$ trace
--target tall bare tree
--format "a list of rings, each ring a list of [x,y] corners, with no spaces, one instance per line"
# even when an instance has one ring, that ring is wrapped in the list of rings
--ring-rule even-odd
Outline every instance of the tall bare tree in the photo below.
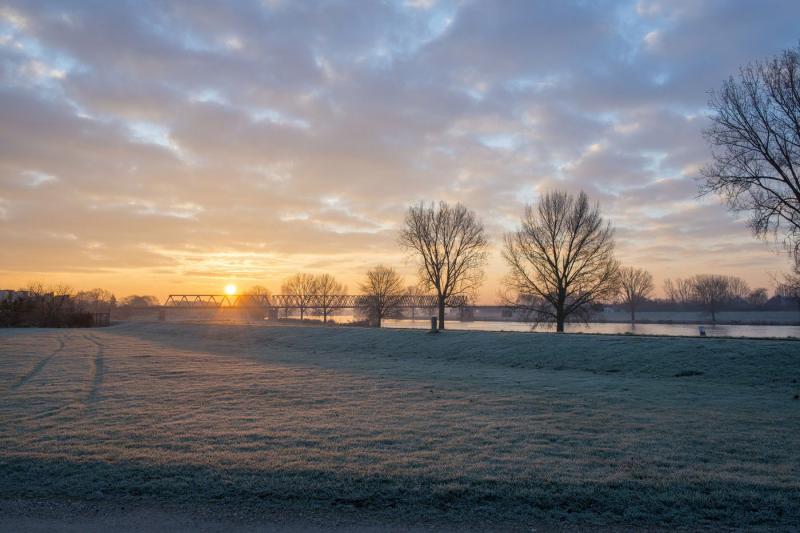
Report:
[[[664,290],[668,299],[673,303],[683,305],[694,303],[694,288],[691,278],[684,279],[680,278],[676,278],[675,280],[667,279],[664,282]]]
[[[555,322],[557,332],[563,332],[565,322],[572,317],[588,320],[591,304],[614,297],[619,289],[619,265],[614,256],[613,230],[610,224],[604,222],[597,204],[591,206],[587,196],[583,191],[576,197],[560,191],[551,191],[542,196],[536,206],[526,205],[520,228],[515,232],[506,235],[503,256],[511,269],[505,280],[506,287],[517,295],[514,304],[527,311],[533,320]]]
[[[486,262],[486,250],[487,242],[483,225],[476,215],[461,204],[451,206],[444,202],[437,205],[420,203],[409,208],[399,239],[400,244],[416,255],[419,261],[419,269],[420,279],[425,288],[435,290],[438,304],[438,329],[445,329],[445,307],[453,296],[468,295],[479,287],[483,280],[483,268]]]
[[[337,309],[341,308],[344,302],[344,295],[346,292],[346,287],[340,283],[331,275],[326,273],[315,277],[315,307],[321,311],[323,315],[323,322],[327,324],[327,319],[330,314]]]
[[[284,295],[292,296],[300,312],[301,321],[303,320],[307,310],[312,307],[317,289],[315,276],[305,273],[298,273],[284,280],[281,289]]]
[[[644,269],[631,267],[621,267],[619,271],[620,275],[620,281],[622,302],[629,310],[631,317],[631,323],[635,323],[635,314],[638,307],[645,302],[654,289],[654,284],[652,275]]]
[[[365,281],[360,285],[360,289],[365,298],[362,299],[363,309],[372,323],[380,327],[383,318],[399,315],[401,300],[403,296],[403,284],[402,279],[393,268],[379,265],[367,271]]]
[[[768,60],[751,64],[741,68],[738,77],[730,77],[718,90],[711,93],[709,105],[712,110],[711,125],[704,133],[712,151],[713,162],[703,170],[704,183],[703,192],[719,192],[733,210],[751,212],[750,225],[756,236],[763,237],[782,231],[787,247],[792,252],[796,264],[800,264],[800,46]]]

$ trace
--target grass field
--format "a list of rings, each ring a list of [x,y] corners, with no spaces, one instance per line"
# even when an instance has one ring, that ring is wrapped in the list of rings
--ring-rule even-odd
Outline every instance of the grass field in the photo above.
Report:
[[[430,335],[421,331],[182,324],[126,324],[96,330],[0,330],[0,529],[63,518],[92,520],[92,513],[173,513],[243,527],[270,524],[288,528],[367,527],[536,530],[584,528],[631,529],[791,529],[800,524],[800,378],[800,342],[469,332]]]

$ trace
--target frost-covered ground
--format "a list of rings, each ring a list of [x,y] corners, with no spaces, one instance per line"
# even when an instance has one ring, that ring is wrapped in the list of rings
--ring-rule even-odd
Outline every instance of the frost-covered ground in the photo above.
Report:
[[[292,529],[409,526],[513,530],[604,527],[609,529],[696,528],[791,529],[800,523],[800,399],[800,342],[465,332],[432,335],[412,330],[139,323],[92,330],[0,330],[0,529],[67,524],[73,531],[110,529],[137,530],[161,522],[171,531],[275,525]]]

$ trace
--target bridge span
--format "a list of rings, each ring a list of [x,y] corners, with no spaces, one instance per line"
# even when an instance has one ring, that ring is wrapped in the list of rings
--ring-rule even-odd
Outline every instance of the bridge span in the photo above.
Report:
[[[245,295],[209,294],[170,294],[161,305],[133,307],[129,310],[133,312],[157,312],[160,320],[164,320],[168,311],[177,313],[206,310],[224,310],[260,313],[271,318],[277,318],[280,313],[288,313],[300,310],[301,314],[319,312],[334,314],[336,311],[369,307],[371,297],[364,295],[310,295],[306,296],[290,295]],[[511,307],[499,305],[478,305],[468,302],[464,296],[450,298],[446,305],[450,318],[463,321],[482,320],[512,320],[515,312]],[[419,318],[427,312],[434,313],[437,307],[437,297],[432,295],[406,295],[397,296],[396,308],[411,313],[403,313],[405,318]],[[450,313],[456,313],[455,318]]]
[[[352,309],[369,306],[370,302],[373,297],[365,295],[258,295],[170,294],[164,303],[163,308],[215,309],[228,308],[253,309],[318,309],[322,308],[335,309]],[[401,308],[414,309],[437,308],[437,297],[432,295],[402,295],[397,297],[395,306]],[[461,308],[467,305],[466,297],[457,296],[449,299],[445,306],[452,308]]]

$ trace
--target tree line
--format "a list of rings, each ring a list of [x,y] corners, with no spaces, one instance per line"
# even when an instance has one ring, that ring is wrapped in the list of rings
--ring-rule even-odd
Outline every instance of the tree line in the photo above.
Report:
[[[652,275],[644,269],[621,265],[614,255],[614,228],[601,215],[599,204],[590,202],[583,190],[574,196],[562,190],[543,193],[537,203],[525,206],[517,229],[504,235],[502,252],[508,271],[503,281],[503,303],[521,311],[525,318],[533,323],[550,322],[561,332],[568,321],[587,321],[597,306],[608,303],[619,303],[629,310],[632,323],[636,320],[636,311],[651,298],[655,287]],[[483,278],[487,241],[482,224],[475,214],[459,204],[452,206],[440,201],[439,205],[419,204],[409,208],[399,242],[417,258],[421,285],[435,292],[438,301],[440,328],[444,328],[444,308],[452,296],[471,296]],[[741,303],[756,307],[764,305],[769,297],[765,288],[752,289],[739,277],[714,274],[700,274],[686,279],[666,280],[664,287],[668,300],[675,304],[699,307],[708,313],[714,322],[723,307]],[[778,291],[791,297],[799,296],[797,278],[788,277],[778,285]]]
[[[89,327],[93,325],[95,313],[108,311],[116,302],[113,294],[102,289],[96,289],[89,291],[75,292],[69,286],[61,284],[49,286],[39,282],[33,282],[23,289],[0,299],[0,326],[69,327]],[[101,307],[99,301],[105,302]]]

